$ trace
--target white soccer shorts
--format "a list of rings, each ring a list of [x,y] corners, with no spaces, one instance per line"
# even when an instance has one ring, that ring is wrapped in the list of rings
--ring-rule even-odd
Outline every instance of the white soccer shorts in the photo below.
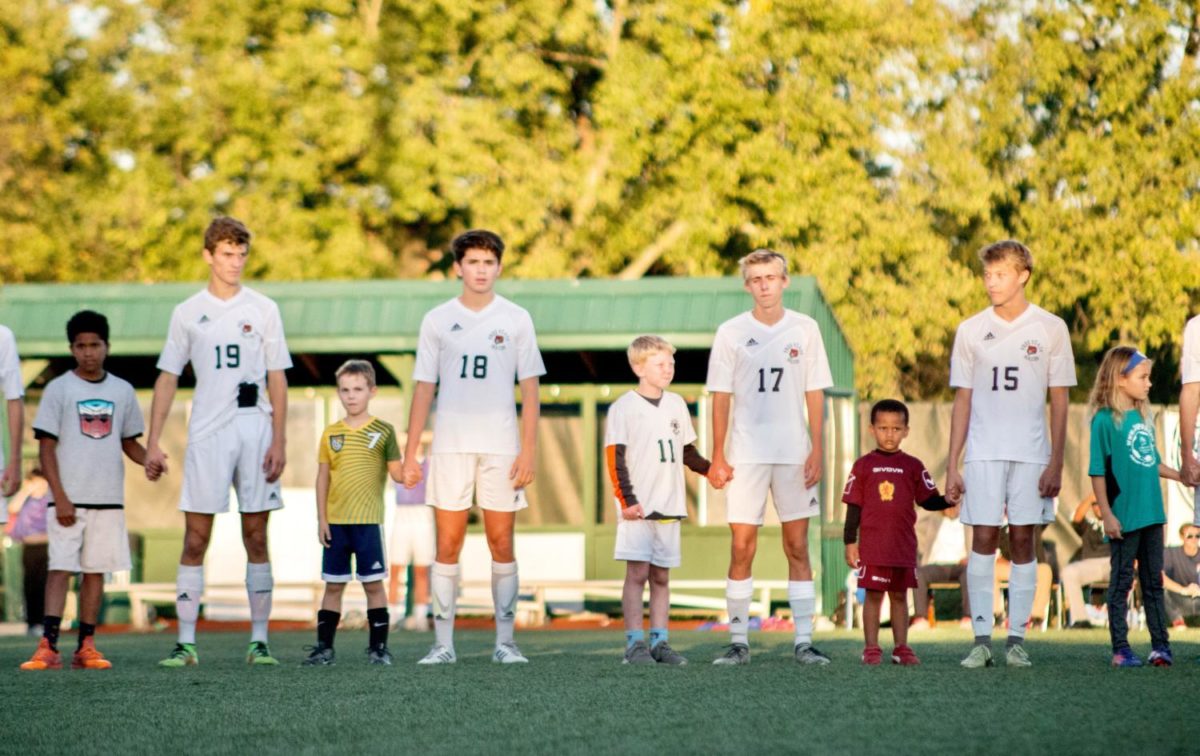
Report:
[[[413,565],[419,567],[428,567],[434,562],[436,551],[436,539],[433,508],[425,505],[396,505],[390,540],[389,558],[392,565]]]
[[[217,514],[229,511],[229,493],[231,485],[235,489],[240,513],[258,513],[280,509],[283,505],[280,482],[268,483],[263,468],[264,459],[272,441],[271,417],[255,408],[238,411],[234,421],[198,442],[189,441],[185,455],[184,478],[179,507],[181,511],[205,514]]]
[[[1001,526],[1006,516],[1009,525],[1036,525],[1054,522],[1054,499],[1040,496],[1038,482],[1047,465],[1031,463],[985,460],[964,463],[963,475],[965,491],[960,517],[961,522],[968,525]]]
[[[658,567],[667,568],[679,567],[681,560],[680,531],[680,521],[632,520],[620,519],[617,526],[614,556],[615,560],[646,562]]]
[[[763,525],[768,492],[773,500],[780,521],[785,522],[815,517],[820,514],[819,486],[805,487],[803,465],[741,463],[734,465],[734,476],[726,488],[727,521],[732,524],[742,524]]]
[[[528,506],[524,490],[514,488],[509,475],[516,456],[460,453],[435,453],[430,456],[426,502],[442,510],[457,511],[469,510],[475,501],[482,509],[510,512],[522,510]]]
[[[60,525],[56,518],[56,507],[49,507],[47,511],[48,555],[48,569],[56,571],[94,573],[107,573],[131,570],[131,561],[124,509],[91,509],[75,507],[76,523],[68,528]]]

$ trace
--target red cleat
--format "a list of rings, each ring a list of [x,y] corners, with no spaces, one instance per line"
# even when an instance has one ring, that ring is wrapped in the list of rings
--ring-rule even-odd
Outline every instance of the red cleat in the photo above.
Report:
[[[876,646],[868,646],[864,648],[862,656],[862,664],[876,667],[882,663],[882,651],[880,647]]]
[[[907,645],[899,645],[894,648],[892,652],[892,663],[904,666],[915,666],[921,663],[914,651]]]
[[[42,638],[35,652],[31,658],[20,665],[20,670],[33,671],[56,670],[62,669],[61,654],[50,647],[48,640]]]

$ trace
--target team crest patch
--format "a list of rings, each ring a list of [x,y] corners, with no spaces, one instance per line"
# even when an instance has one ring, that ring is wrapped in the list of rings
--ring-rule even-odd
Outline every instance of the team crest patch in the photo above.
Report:
[[[1135,423],[1127,435],[1126,444],[1129,449],[1130,459],[1136,464],[1143,467],[1156,467],[1159,461],[1153,432],[1149,426],[1143,423]]]
[[[243,337],[250,337],[254,331],[252,324],[247,320],[243,320],[239,322],[238,327],[240,332]]]
[[[501,351],[507,348],[509,340],[509,336],[505,330],[501,329],[497,329],[489,334],[488,338],[492,348]]]
[[[885,480],[880,483],[878,488],[880,500],[884,502],[891,502],[894,498],[895,490],[895,486],[891,481]]]
[[[1039,361],[1044,349],[1043,345],[1038,340],[1031,340],[1024,342],[1021,346],[1021,352],[1023,357],[1027,360],[1033,362]]]
[[[786,360],[790,363],[795,364],[799,362],[804,353],[802,346],[798,343],[794,342],[784,346],[784,355]]]
[[[79,416],[81,433],[87,437],[99,440],[108,436],[112,433],[115,404],[106,400],[94,399],[77,402],[77,409]]]
[[[673,418],[670,422],[670,426],[673,434],[677,436],[680,435],[681,427],[679,421]]]
[[[345,436],[341,434],[330,436],[329,440],[330,446],[333,452],[337,452],[341,451],[344,445]]]

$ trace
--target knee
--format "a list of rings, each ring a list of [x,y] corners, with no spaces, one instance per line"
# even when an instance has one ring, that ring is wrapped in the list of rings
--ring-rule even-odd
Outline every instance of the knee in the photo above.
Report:
[[[437,550],[436,561],[443,564],[456,564],[460,554],[462,546],[462,541],[449,535],[439,535],[437,542]]]
[[[511,534],[506,536],[492,537],[488,537],[488,545],[494,562],[509,563],[514,561],[513,544]]]
[[[736,538],[735,536],[731,544],[731,557],[734,562],[742,563],[751,562],[755,556],[756,550],[756,541],[752,538]]]
[[[653,587],[660,589],[666,589],[669,585],[669,570],[664,568],[652,567],[649,571],[649,578]]]
[[[647,581],[650,573],[649,564],[645,562],[627,562],[626,581],[638,585],[644,585]]]
[[[807,540],[799,539],[792,539],[784,542],[784,546],[785,554],[790,561],[807,563],[809,558],[809,552]]]
[[[339,598],[343,595],[345,587],[345,583],[334,583],[326,583],[325,594],[330,597]]]
[[[192,530],[188,530],[185,534],[183,551],[185,559],[199,560],[203,558],[206,552],[209,542],[210,537],[208,533]]]
[[[267,553],[267,537],[265,529],[247,532],[243,534],[243,541],[249,561],[256,563],[264,562],[268,560]]]

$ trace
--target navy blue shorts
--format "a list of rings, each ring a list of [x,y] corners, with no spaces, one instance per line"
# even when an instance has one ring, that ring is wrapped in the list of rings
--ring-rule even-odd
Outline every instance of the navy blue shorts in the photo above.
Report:
[[[361,583],[383,580],[387,575],[387,562],[383,543],[382,526],[374,524],[358,525],[332,524],[331,529],[331,545],[324,549],[322,561],[322,578],[325,582],[346,583],[352,580],[351,560],[353,556],[356,575]]]

